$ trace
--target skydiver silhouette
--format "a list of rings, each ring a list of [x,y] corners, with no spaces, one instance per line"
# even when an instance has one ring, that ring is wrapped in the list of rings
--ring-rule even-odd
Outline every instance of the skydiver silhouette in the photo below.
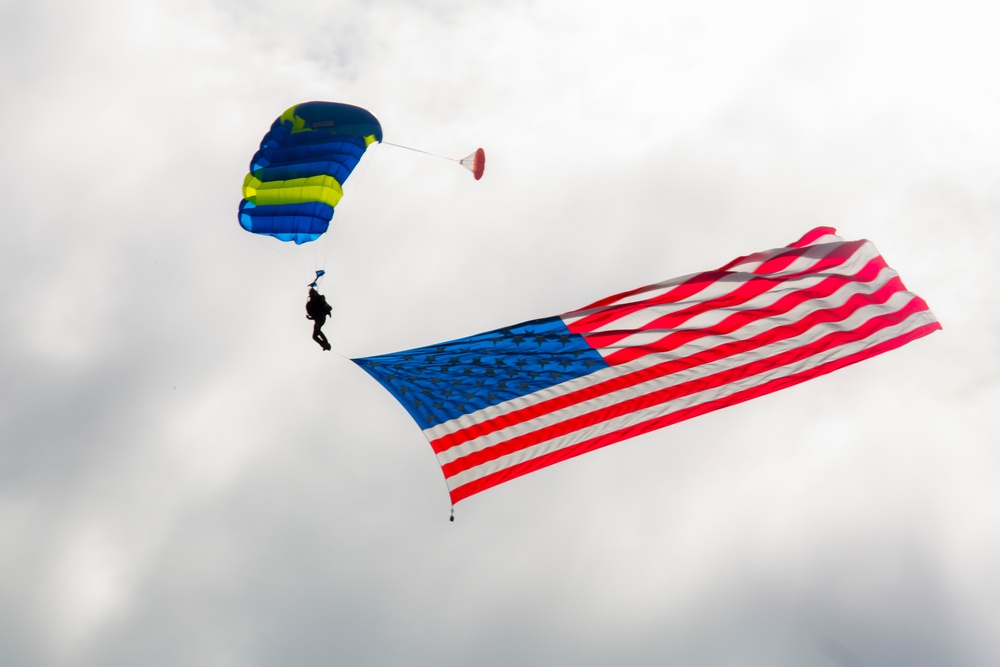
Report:
[[[332,308],[327,302],[324,296],[317,292],[314,287],[309,287],[309,298],[306,305],[306,318],[313,321],[313,333],[312,338],[326,351],[331,351],[331,346],[326,337],[322,331],[322,328],[327,318],[332,313]]]

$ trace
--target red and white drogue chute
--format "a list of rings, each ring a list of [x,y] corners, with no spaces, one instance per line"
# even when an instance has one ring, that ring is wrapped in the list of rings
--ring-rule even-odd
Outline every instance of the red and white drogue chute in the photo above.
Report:
[[[473,173],[475,180],[480,180],[483,175],[485,167],[485,153],[483,148],[477,148],[475,152],[458,161]]]
[[[457,162],[469,170],[477,181],[481,179],[484,173],[486,160],[484,149],[480,147],[464,158],[458,159],[440,155],[426,151],[383,140],[382,144],[405,149]]]

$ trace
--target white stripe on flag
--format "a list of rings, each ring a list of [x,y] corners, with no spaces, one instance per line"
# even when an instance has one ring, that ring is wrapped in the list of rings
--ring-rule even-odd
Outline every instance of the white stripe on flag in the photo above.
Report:
[[[781,377],[786,377],[823,363],[827,363],[853,354],[882,341],[890,339],[922,325],[934,322],[933,316],[927,310],[916,313],[898,325],[878,331],[867,338],[830,350],[824,350],[795,364],[768,369],[763,373],[669,401],[669,409],[660,404],[626,414],[550,440],[543,441],[489,461],[446,478],[448,488],[452,490],[491,474],[525,461],[583,442],[595,436],[614,431],[653,419],[658,419],[686,408],[725,397]],[[442,454],[438,457],[442,466],[446,463]],[[730,367],[729,363],[719,365],[723,368]]]
[[[508,427],[502,427],[439,453],[438,458],[442,465],[532,432],[561,423],[569,419],[685,383],[710,377],[718,373],[770,358],[793,349],[807,347],[832,332],[853,330],[875,316],[896,310],[910,301],[913,296],[906,293],[896,293],[886,304],[867,306],[856,311],[845,321],[819,324],[801,335],[777,341],[750,351],[692,367],[591,398]],[[563,396],[578,388],[597,385],[611,378],[626,376],[665,361],[662,357],[651,355],[630,363],[606,369],[565,383],[575,388],[557,392]],[[505,414],[539,405],[552,396],[552,391],[544,391],[507,401]],[[485,422],[495,417],[498,405],[467,415],[470,425]],[[713,347],[697,340],[685,352],[693,354]],[[885,339],[876,334],[867,338],[873,344]],[[922,320],[907,319],[916,327],[926,323]],[[896,328],[883,329],[890,332]]]
[[[703,336],[669,352],[669,358],[675,359],[688,357],[708,349],[736,340],[746,339],[776,327],[792,323],[817,310],[840,306],[853,294],[870,294],[898,275],[886,267],[872,283],[847,283],[836,293],[827,298],[806,303],[789,313],[777,313],[770,317],[763,317],[735,331],[714,335],[710,329],[706,329]],[[556,395],[569,393],[629,374],[636,370],[662,362],[665,358],[655,355],[641,363],[633,363],[601,370],[565,383],[557,388],[546,388],[534,394],[509,400],[457,418],[425,430],[426,436],[431,442],[490,419],[498,418],[523,408],[526,400],[532,406]],[[802,278],[797,286],[782,285],[780,290],[773,290],[778,297],[815,286],[816,280],[811,276]],[[765,308],[774,302],[770,300],[771,291],[757,297],[760,301],[726,311],[719,321],[730,314],[756,308]],[[658,340],[667,332],[656,331],[648,332],[639,331],[629,337],[635,346]],[[596,349],[604,355],[626,346],[621,340],[610,346]],[[708,323],[716,311],[709,310],[704,315]],[[860,253],[867,261],[875,257],[870,252]],[[676,331],[697,329],[699,326],[685,326]],[[856,270],[861,267],[851,265]]]

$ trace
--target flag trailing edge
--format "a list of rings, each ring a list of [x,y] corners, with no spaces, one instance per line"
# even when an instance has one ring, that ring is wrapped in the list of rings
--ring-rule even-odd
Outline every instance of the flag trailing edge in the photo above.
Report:
[[[869,240],[845,241],[831,228],[820,226],[790,245],[741,257],[716,270],[692,274],[608,297],[581,309],[433,345],[353,360],[397,398],[423,431],[441,465],[453,504],[490,487],[595,449],[731,405],[759,397],[894,349],[941,328],[924,301],[908,290]]]

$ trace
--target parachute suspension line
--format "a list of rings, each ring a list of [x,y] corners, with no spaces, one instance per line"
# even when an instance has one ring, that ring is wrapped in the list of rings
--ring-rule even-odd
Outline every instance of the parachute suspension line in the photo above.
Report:
[[[412,151],[445,159],[455,161],[459,161],[454,158],[452,158],[427,151],[394,143],[384,140],[379,143],[387,145]]]
[[[470,170],[476,180],[481,180],[485,167],[485,154],[484,149],[478,148],[471,154],[463,158],[454,158],[407,146],[390,142],[384,140],[379,143],[412,151],[435,157],[452,161],[460,164]]]

